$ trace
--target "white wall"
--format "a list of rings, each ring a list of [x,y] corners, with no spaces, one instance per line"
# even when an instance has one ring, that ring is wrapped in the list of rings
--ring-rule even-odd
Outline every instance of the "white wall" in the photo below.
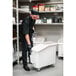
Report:
[[[63,25],[39,25],[35,26],[37,34],[40,36],[43,36],[48,40],[56,42],[62,37],[63,37]]]

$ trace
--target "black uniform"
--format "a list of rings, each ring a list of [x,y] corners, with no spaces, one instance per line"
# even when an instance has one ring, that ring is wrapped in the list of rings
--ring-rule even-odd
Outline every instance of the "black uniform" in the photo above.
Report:
[[[34,21],[30,16],[27,16],[23,21],[21,26],[22,28],[22,29],[21,33],[22,31],[21,35],[22,47],[22,56],[23,62],[23,66],[26,66],[27,64],[27,52],[31,50],[28,50],[28,45],[25,39],[25,35],[28,34],[29,34],[30,38],[31,44],[33,47],[32,37],[33,31],[34,33],[33,27],[35,23],[35,19]]]

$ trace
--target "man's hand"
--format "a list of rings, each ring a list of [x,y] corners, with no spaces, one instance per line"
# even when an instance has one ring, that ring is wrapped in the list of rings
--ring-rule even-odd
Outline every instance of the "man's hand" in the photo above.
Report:
[[[31,54],[31,50],[32,46],[30,45],[28,45],[28,50],[30,56]]]
[[[30,49],[31,51],[32,46],[30,45],[32,44],[28,45],[28,49]]]

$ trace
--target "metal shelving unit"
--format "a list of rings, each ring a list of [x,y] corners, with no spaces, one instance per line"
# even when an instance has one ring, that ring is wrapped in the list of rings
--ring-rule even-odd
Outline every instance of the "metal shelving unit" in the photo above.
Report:
[[[50,25],[48,26],[55,25],[63,25],[63,23],[52,23],[50,24],[44,23],[40,24],[34,24],[38,26],[39,25]]]
[[[64,11],[50,11],[52,12],[48,11],[46,12],[44,11],[42,12],[38,12],[41,13],[62,13]]]
[[[19,59],[22,55],[22,53],[19,48],[19,25],[22,23],[19,23],[19,13],[30,13],[30,12],[25,10],[21,8],[19,8],[19,1],[21,0],[16,0],[16,7],[13,7],[13,11],[16,12],[16,23],[12,24],[15,25],[16,25],[17,29],[17,37],[13,38],[13,42],[15,39],[17,42],[17,50],[13,56],[13,62],[16,61],[17,61],[18,65],[19,63]],[[29,1],[30,1],[31,0],[29,0]]]
[[[53,13],[58,15],[59,14],[63,14],[63,10],[57,10],[55,11],[40,11],[38,12],[42,15],[43,13],[43,15],[48,14],[53,14]],[[38,23],[40,24],[34,24],[38,26],[39,25],[48,25],[51,26],[52,25],[61,26],[59,25],[63,26],[63,22],[61,23],[49,23],[51,24],[45,23],[40,23],[42,24]],[[63,2],[48,2],[43,4],[52,5],[54,5],[57,4],[55,5],[59,4],[63,4]]]

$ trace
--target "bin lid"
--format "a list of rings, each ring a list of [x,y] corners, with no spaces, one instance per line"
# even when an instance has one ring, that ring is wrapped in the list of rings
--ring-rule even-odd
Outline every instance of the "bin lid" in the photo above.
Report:
[[[45,42],[45,37],[39,36],[33,38],[33,43],[41,43]]]
[[[42,43],[44,44],[39,44],[33,47],[32,50],[34,52],[39,52],[46,48],[48,48],[50,46],[51,47],[52,46],[56,46],[58,44],[56,43]]]

